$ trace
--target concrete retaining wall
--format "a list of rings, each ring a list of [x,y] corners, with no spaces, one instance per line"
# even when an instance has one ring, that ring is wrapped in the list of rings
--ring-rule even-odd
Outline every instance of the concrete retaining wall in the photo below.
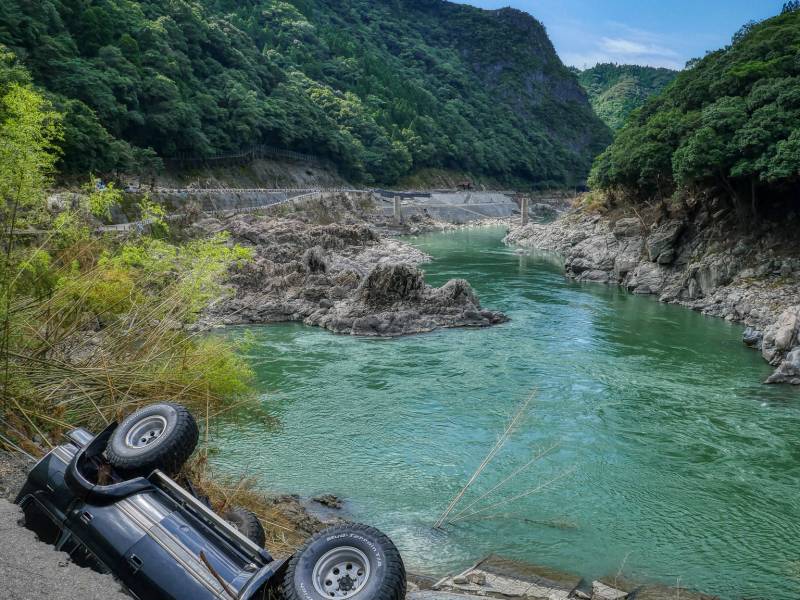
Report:
[[[519,213],[519,207],[510,194],[499,192],[433,192],[429,194],[403,198],[401,204],[404,217],[408,217],[415,214],[427,214],[442,221],[458,224],[462,224],[485,218],[505,218]],[[382,209],[386,215],[393,214],[394,209],[390,198],[383,197]]]

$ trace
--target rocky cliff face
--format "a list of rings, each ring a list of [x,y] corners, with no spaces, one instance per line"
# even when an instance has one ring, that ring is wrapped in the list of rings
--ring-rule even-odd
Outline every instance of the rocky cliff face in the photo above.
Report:
[[[654,295],[661,301],[680,304],[708,315],[746,324],[743,342],[758,350],[776,370],[767,382],[800,384],[800,262],[796,232],[800,223],[796,215],[784,222],[754,224],[745,232],[728,210],[711,205],[664,216],[649,226],[637,217],[606,218],[598,214],[574,212],[548,225],[531,224],[513,230],[506,238],[507,243],[557,252],[564,256],[566,274],[578,280],[622,285],[632,293]]]

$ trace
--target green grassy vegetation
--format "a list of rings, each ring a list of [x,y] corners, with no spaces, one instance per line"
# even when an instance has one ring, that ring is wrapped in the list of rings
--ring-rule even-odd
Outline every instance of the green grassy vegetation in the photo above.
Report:
[[[621,65],[605,63],[582,71],[576,71],[579,81],[586,91],[596,113],[612,130],[617,131],[622,127],[630,114],[645,103],[650,97],[658,94],[676,78],[677,72],[671,69],[634,65]]]
[[[103,237],[92,232],[122,195],[113,185],[99,192],[90,185],[83,194],[59,205],[45,193],[52,180],[63,134],[63,117],[30,84],[10,59],[0,63],[0,323],[0,431],[6,440],[35,452],[53,445],[60,430],[76,425],[99,426],[144,404],[162,400],[178,401],[201,414],[215,415],[249,398],[251,370],[227,343],[192,332],[190,326],[207,302],[225,292],[220,282],[229,265],[249,258],[249,251],[229,243],[224,236],[175,243],[157,208],[145,199],[140,204],[141,213],[156,220],[149,234],[136,233],[123,237]]]
[[[421,168],[452,169],[540,187],[571,186],[584,181],[594,156],[610,142],[610,132],[594,114],[574,75],[558,59],[542,25],[527,14],[510,9],[487,11],[437,0],[171,0],[44,0],[36,3],[8,0],[0,4],[0,42],[17,55],[39,89],[64,116],[60,169],[66,174],[142,172],[158,168],[164,158],[236,152],[260,142],[330,158],[351,181],[391,183]]]
[[[800,182],[800,12],[795,4],[789,3],[782,14],[759,23],[749,23],[737,33],[730,45],[690,64],[665,91],[633,114],[612,145],[596,160],[590,181],[592,188],[606,191],[612,197],[639,203],[675,197],[719,197],[729,199],[742,217],[786,214],[797,207],[797,187]]]

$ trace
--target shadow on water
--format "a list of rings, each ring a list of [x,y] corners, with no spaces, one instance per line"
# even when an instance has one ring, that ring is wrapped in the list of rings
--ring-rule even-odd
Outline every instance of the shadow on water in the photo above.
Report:
[[[436,259],[425,267],[427,280],[437,285],[455,276],[469,279],[485,306],[506,311],[512,321],[490,329],[441,331],[395,340],[359,339],[293,324],[247,328],[256,341],[249,353],[268,407],[280,420],[280,429],[241,420],[219,429],[220,454],[215,460],[229,470],[256,476],[266,488],[303,494],[331,492],[347,498],[355,517],[383,528],[397,541],[410,568],[438,575],[492,551],[594,578],[623,569],[628,576],[708,590],[727,598],[800,598],[797,540],[800,536],[800,504],[796,500],[800,471],[799,390],[760,385],[770,370],[757,354],[741,345],[741,327],[609,287],[568,282],[551,255],[519,255],[501,244],[501,229],[467,229],[411,239]],[[499,454],[474,494],[486,491],[544,447],[559,441],[558,450],[509,483],[497,500],[528,490],[567,470],[575,470],[551,488],[454,526],[445,537],[429,530],[447,502],[473,472],[520,401],[534,388],[539,392],[530,416]]]

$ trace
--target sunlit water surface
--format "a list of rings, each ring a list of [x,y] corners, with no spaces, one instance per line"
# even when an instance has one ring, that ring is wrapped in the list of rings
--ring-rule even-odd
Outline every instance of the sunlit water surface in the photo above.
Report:
[[[435,257],[425,268],[427,281],[438,285],[455,276],[469,279],[485,306],[505,311],[512,321],[490,329],[456,329],[391,340],[354,338],[296,324],[231,329],[226,335],[253,337],[248,354],[258,378],[264,405],[278,418],[278,426],[242,416],[218,427],[218,464],[228,471],[254,476],[267,489],[304,495],[332,492],[346,499],[352,517],[382,528],[396,541],[410,570],[439,575],[493,552],[593,578],[619,572],[638,580],[679,584],[729,598],[800,599],[800,393],[795,389],[761,385],[770,370],[757,354],[741,345],[741,327],[601,285],[582,285],[565,280],[558,261],[544,255],[519,256],[501,243],[502,229],[489,228],[425,235],[409,240]],[[447,528],[447,534],[432,533],[431,525],[481,461],[514,412],[533,389],[538,391],[528,416],[460,506],[465,507],[543,449],[558,444],[551,453],[466,512],[482,511]],[[507,504],[496,505],[560,477],[554,484]]]

